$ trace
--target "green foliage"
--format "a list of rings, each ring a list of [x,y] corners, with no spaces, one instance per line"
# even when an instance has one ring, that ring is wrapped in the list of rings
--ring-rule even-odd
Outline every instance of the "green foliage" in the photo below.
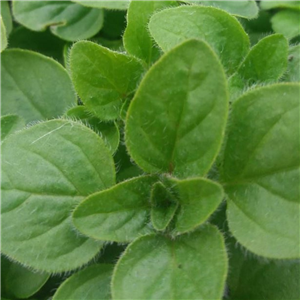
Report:
[[[1,179],[2,299],[62,300],[97,299],[179,300],[183,299],[222,300],[300,300],[299,268],[300,248],[300,130],[299,1],[36,1],[14,1],[1,1]]]

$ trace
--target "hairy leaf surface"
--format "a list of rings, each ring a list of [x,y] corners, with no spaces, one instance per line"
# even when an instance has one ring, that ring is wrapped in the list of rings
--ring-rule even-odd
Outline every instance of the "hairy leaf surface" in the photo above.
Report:
[[[124,100],[130,96],[135,90],[142,74],[143,68],[139,61],[132,57],[119,53],[115,52],[91,42],[86,41],[82,41],[75,44],[71,51],[71,57],[70,57],[72,77],[75,88],[81,99],[89,110],[90,110],[102,120],[109,120],[119,118],[121,108]]]
[[[84,269],[74,274],[70,277],[64,282],[60,286],[54,295],[52,300],[65,300],[69,299],[76,300],[92,300],[96,299],[101,300],[110,300],[111,298],[110,282],[113,269],[113,265],[107,264],[95,264]]]
[[[213,7],[191,6],[180,6],[182,7],[166,9],[153,15],[150,20],[149,27],[152,36],[163,51],[168,51],[184,41],[192,38],[205,40],[213,48],[220,58],[224,67],[228,74],[232,74],[237,68],[249,50],[249,38],[238,21],[232,16],[224,11]]]
[[[117,264],[114,273],[112,283],[112,291],[113,299],[166,299],[170,300],[185,299],[214,299],[218,300],[222,299],[223,292],[227,270],[227,260],[223,237],[216,228],[209,225],[196,232],[189,235],[183,235],[179,238],[174,240],[160,235],[150,235],[142,237],[133,242],[127,249]]]
[[[91,195],[76,208],[73,214],[73,222],[78,229],[86,235],[96,239],[104,241],[127,242],[131,241],[140,236],[151,232],[150,219],[150,199],[151,187],[158,180],[154,177],[150,176],[143,176],[122,182],[107,190]]]
[[[279,84],[254,90],[246,94],[233,104],[227,143],[225,149],[222,176],[228,198],[228,209],[227,214],[230,230],[240,243],[256,254],[272,258],[296,258],[300,256],[299,215],[300,217],[299,172],[300,153],[299,148],[299,99],[300,87],[296,84]]]
[[[2,55],[1,60],[1,101],[2,114],[16,114],[23,118],[26,122],[48,119],[62,115],[68,107],[76,103],[76,99],[70,78],[65,69],[58,63],[52,59],[31,51],[14,49],[5,51]]]
[[[202,176],[209,170],[219,150],[224,133],[225,124],[227,116],[227,97],[225,77],[222,67],[214,53],[204,41],[190,40],[185,42],[168,52],[149,70],[139,87],[127,113],[126,126],[126,143],[130,154],[137,164],[144,170],[151,173],[162,172],[172,173],[176,176],[182,178],[189,176]]]
[[[85,237],[79,236],[72,226],[71,219],[71,212],[83,198],[97,191],[108,188],[114,184],[115,178],[113,160],[103,141],[92,131],[83,125],[69,121],[55,120],[39,124],[10,136],[3,142],[2,149],[2,252],[12,258],[35,269],[51,272],[61,272],[76,268],[86,263],[99,251],[101,244]]]

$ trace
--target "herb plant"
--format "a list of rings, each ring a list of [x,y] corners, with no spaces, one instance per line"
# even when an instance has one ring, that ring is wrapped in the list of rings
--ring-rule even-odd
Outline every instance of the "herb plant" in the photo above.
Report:
[[[250,1],[23,1],[1,2],[1,124],[2,156],[1,178],[2,214],[2,299],[105,300],[129,299],[186,300],[195,299],[300,300],[300,180],[299,176],[300,146],[300,67],[299,63],[300,1]]]

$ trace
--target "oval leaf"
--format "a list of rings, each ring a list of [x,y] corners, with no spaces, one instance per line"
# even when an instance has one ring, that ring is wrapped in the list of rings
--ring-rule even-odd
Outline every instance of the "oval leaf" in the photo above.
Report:
[[[168,238],[163,236],[150,235],[139,238],[129,246],[117,264],[114,273],[112,283],[112,289],[113,299],[166,299],[170,300],[187,299],[222,299],[223,292],[227,270],[227,260],[223,237],[215,227],[207,226],[201,230],[188,235],[184,235],[174,240]]]
[[[150,20],[149,27],[151,34],[157,43],[164,51],[168,51],[184,41],[192,38],[205,40],[214,50],[220,58],[227,73],[232,74],[239,65],[249,50],[249,39],[239,22],[235,18],[224,11],[212,7],[192,6],[183,6],[176,8],[166,9],[153,15]]]
[[[97,264],[87,267],[87,268],[76,273],[70,277],[64,282],[60,286],[54,295],[52,300],[65,300],[69,299],[76,300],[92,300],[96,299],[101,300],[111,300],[110,282],[113,269],[113,265],[107,264]]]
[[[179,205],[179,209],[176,214],[174,222],[175,224],[174,230],[176,234],[181,234],[192,230],[206,221],[217,208],[223,199],[223,191],[220,185],[212,181],[202,178],[196,178],[192,179],[183,180],[169,179],[173,184],[172,188],[177,197]]]
[[[184,178],[188,176],[202,176],[209,170],[219,150],[223,136],[227,113],[227,97],[225,77],[223,69],[216,56],[205,42],[194,40],[188,40],[163,56],[149,71],[144,78],[129,108],[126,121],[126,142],[129,152],[137,164],[144,170],[151,173],[160,172],[169,172],[180,178]]]
[[[67,72],[60,64],[51,59],[37,53],[25,50],[7,50],[2,54],[1,61],[1,85],[2,89],[1,93],[2,99],[1,104],[2,114],[16,114],[20,116],[27,122],[52,118],[62,115],[68,107],[75,104],[76,100],[71,81]]]
[[[83,41],[75,44],[71,51],[71,70],[73,82],[76,90],[86,107],[102,120],[108,120],[115,119],[119,117],[123,101],[133,93],[137,85],[143,71],[143,67],[135,58],[119,53],[115,52],[91,42]]]
[[[71,212],[78,203],[86,196],[102,189],[108,188],[114,184],[115,178],[113,160],[111,155],[100,138],[92,131],[86,127],[70,121],[55,120],[42,123],[12,135],[3,141],[2,150],[2,249],[3,253],[27,266],[40,270],[51,272],[61,272],[76,268],[86,263],[99,251],[102,244],[78,235],[74,230],[71,223]],[[10,220],[14,220],[13,225]]]
[[[76,208],[73,214],[73,222],[77,229],[86,235],[98,240],[106,241],[127,242],[152,231],[149,225],[150,213],[150,194],[152,185],[158,180],[154,177],[146,176],[132,179],[118,184],[110,189],[91,195]]]
[[[125,48],[128,53],[137,57],[145,61],[149,65],[160,57],[161,54],[159,49],[155,47],[153,41],[147,28],[147,25],[149,21],[151,16],[155,11],[163,9],[170,6],[175,6],[177,5],[176,1],[131,1],[128,11],[127,20],[127,26],[123,36],[124,44]]]
[[[230,230],[241,244],[256,254],[272,258],[295,258],[300,256],[299,215],[300,202],[299,189],[299,164],[300,160],[299,141],[299,98],[300,86],[296,84],[279,84],[255,90],[246,94],[233,104],[227,143],[225,148],[222,177],[229,200],[227,213]]]
[[[95,35],[103,26],[103,14],[102,10],[85,7],[79,4],[68,1],[13,1],[13,14],[17,22],[21,23],[24,26],[34,31],[42,31],[49,27],[52,33],[65,40],[70,41],[76,41],[80,39],[86,39]]]

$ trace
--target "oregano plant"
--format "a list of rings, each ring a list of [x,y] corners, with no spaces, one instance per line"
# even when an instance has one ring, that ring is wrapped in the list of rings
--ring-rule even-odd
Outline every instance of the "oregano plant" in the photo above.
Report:
[[[300,1],[78,1],[14,1],[1,1],[1,294],[1,299],[62,300],[279,300],[300,300],[300,96],[299,31]]]

